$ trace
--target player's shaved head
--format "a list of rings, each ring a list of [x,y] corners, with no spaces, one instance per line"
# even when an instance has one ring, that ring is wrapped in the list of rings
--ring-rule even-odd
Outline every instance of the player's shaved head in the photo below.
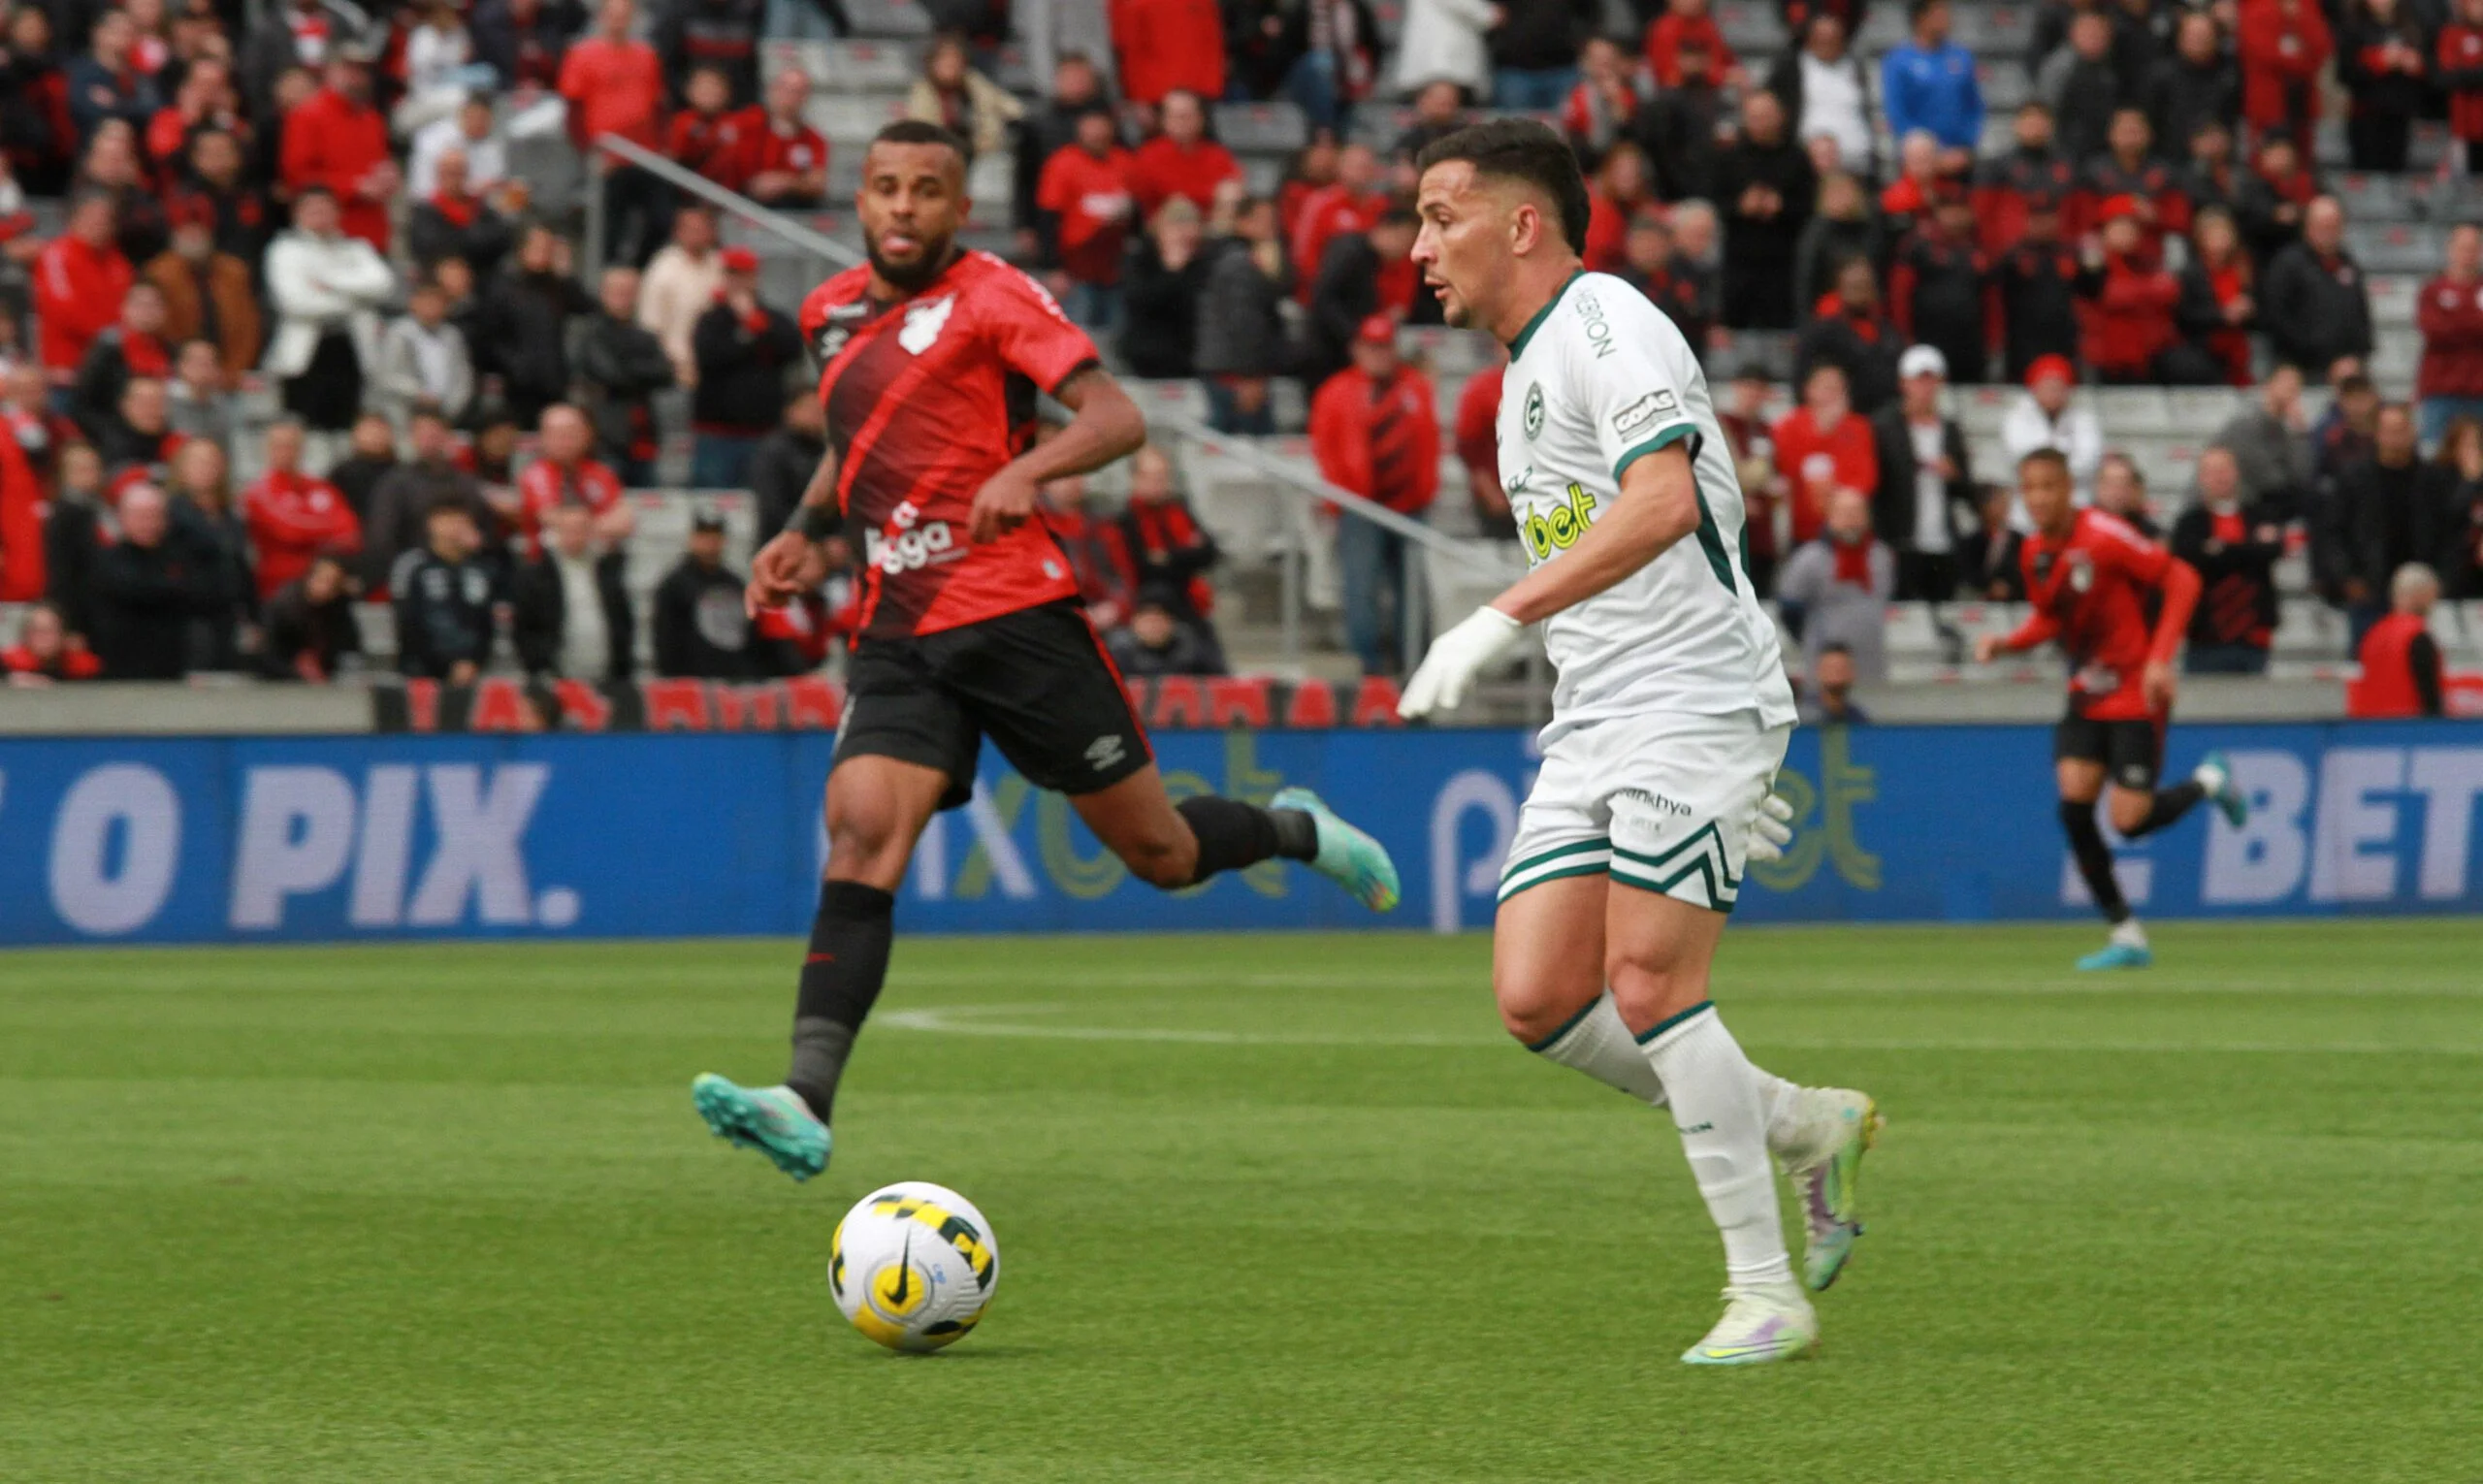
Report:
[[[1589,209],[1584,179],[1568,147],[1558,134],[1534,120],[1502,119],[1457,131],[1423,150],[1417,209],[1421,226],[1410,254],[1451,325],[1489,329],[1505,339],[1576,270],[1584,242]]]
[[[955,135],[936,124],[911,119],[895,121],[879,131],[866,153],[856,207],[868,254],[878,276],[906,295],[927,286],[951,261],[955,235],[964,224],[970,206],[965,187],[965,147]]]

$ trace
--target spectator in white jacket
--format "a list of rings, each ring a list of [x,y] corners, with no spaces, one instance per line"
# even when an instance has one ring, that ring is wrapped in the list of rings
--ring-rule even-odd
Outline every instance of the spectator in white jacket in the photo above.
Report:
[[[1505,8],[1489,0],[1408,0],[1398,59],[1397,87],[1408,96],[1433,81],[1451,81],[1466,89],[1469,100],[1479,101],[1488,94],[1491,66],[1486,33],[1500,22]]]
[[[409,293],[406,313],[390,323],[381,340],[373,403],[403,429],[414,411],[428,407],[441,412],[452,424],[462,417],[473,397],[474,381],[469,350],[460,328],[448,319],[449,301],[445,290],[434,279],[418,282]]]
[[[2075,502],[2081,506],[2091,502],[2095,475],[2104,458],[2104,437],[2093,408],[2074,402],[2075,371],[2064,356],[2050,355],[2038,358],[2027,370],[2027,391],[2008,411],[1999,430],[2008,461],[2012,496],[2010,523],[2020,534],[2031,533],[2035,528],[2021,501],[2014,495],[2015,466],[2023,457],[2039,449],[2056,449],[2067,459],[2075,487]]]
[[[677,381],[684,387],[694,387],[698,375],[693,341],[696,321],[716,301],[724,283],[724,270],[717,244],[717,225],[711,208],[685,202],[675,211],[671,242],[656,253],[642,274],[637,310],[639,325],[656,335],[674,364]]]
[[[438,161],[450,150],[462,151],[466,161],[465,188],[476,195],[486,194],[508,175],[505,141],[496,126],[494,107],[487,93],[468,94],[450,115],[438,117],[414,134],[406,173],[408,206],[428,201],[438,192]]]
[[[396,134],[411,137],[432,123],[454,117],[470,87],[480,79],[474,70],[471,40],[453,0],[420,0],[418,17],[406,32],[404,45],[405,91],[394,109],[392,120]]]
[[[381,328],[378,310],[396,292],[396,275],[371,244],[339,231],[340,214],[335,196],[322,185],[306,187],[293,206],[293,229],[277,236],[265,254],[266,281],[279,319],[262,369],[282,386],[282,404],[311,430],[333,436],[344,434],[361,410],[366,369],[376,365]]]

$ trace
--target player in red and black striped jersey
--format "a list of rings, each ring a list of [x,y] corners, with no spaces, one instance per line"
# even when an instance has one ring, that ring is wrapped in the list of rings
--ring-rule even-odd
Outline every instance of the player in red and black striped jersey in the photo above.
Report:
[[[2057,641],[2071,664],[2068,714],[2056,727],[2054,748],[2061,818],[2075,859],[2098,908],[2114,926],[2108,948],[2080,960],[2080,969],[2142,968],[2152,962],[2144,935],[2116,884],[2112,855],[2096,822],[2095,803],[2109,791],[2108,809],[2115,830],[2132,840],[2171,825],[2203,799],[2213,799],[2238,828],[2247,810],[2222,755],[2210,753],[2185,781],[2169,789],[2156,789],[2177,684],[2173,662],[2201,591],[2198,572],[2117,517],[2074,503],[2072,478],[2064,456],[2048,448],[2026,455],[2018,467],[2021,499],[2037,530],[2022,542],[2020,561],[2033,614],[2014,634],[1985,634],[1977,646],[1978,662]]]
[[[710,1074],[693,1086],[697,1107],[717,1135],[760,1149],[798,1180],[825,1168],[831,1101],[855,1035],[879,994],[889,958],[894,892],[933,814],[968,802],[984,738],[1034,785],[1065,793],[1089,829],[1144,881],[1171,891],[1277,855],[1306,861],[1377,911],[1396,905],[1399,878],[1384,850],[1302,789],[1280,790],[1266,807],[1209,795],[1172,802],[1118,675],[1083,614],[1071,563],[1037,513],[1041,484],[1090,471],[1138,450],[1146,435],[1139,409],[1099,364],[1094,346],[1034,280],[993,256],[954,245],[967,214],[963,145],[937,125],[905,120],[883,129],[866,155],[857,209],[870,262],[827,280],[805,301],[799,322],[819,363],[828,446],[791,523],[755,557],[747,600],[754,614],[798,598],[827,576],[829,539],[845,532],[863,554],[864,589],[824,806],[830,855],[799,987],[790,1069],[782,1087],[745,1088]],[[1038,392],[1069,407],[1073,421],[1040,446],[1032,438]]]

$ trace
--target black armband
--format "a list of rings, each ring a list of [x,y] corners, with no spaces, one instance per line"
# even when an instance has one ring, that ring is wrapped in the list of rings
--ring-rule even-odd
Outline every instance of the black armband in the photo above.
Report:
[[[785,529],[796,532],[814,544],[822,543],[839,532],[842,521],[835,509],[826,505],[805,503],[798,507]]]

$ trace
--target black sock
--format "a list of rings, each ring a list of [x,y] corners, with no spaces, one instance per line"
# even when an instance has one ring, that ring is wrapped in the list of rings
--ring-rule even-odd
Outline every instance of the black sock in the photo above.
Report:
[[[2194,779],[2154,793],[2149,813],[2134,827],[2124,831],[2125,837],[2135,839],[2170,825],[2178,820],[2205,797],[2205,789]]]
[[[1182,800],[1175,807],[1189,825],[1199,847],[1192,886],[1222,872],[1240,869],[1276,856],[1304,860],[1314,858],[1317,849],[1315,823],[1307,814],[1297,810],[1272,810],[1220,796],[1201,795]]]
[[[888,891],[855,882],[830,881],[823,884],[799,984],[790,1066],[785,1080],[823,1123],[829,1119],[836,1088],[855,1037],[884,986],[891,948],[893,897]]]
[[[2079,869],[2098,909],[2116,926],[2131,916],[2114,875],[2112,856],[2096,821],[2093,801],[2080,803],[2064,800],[2059,804],[2059,813]]]

